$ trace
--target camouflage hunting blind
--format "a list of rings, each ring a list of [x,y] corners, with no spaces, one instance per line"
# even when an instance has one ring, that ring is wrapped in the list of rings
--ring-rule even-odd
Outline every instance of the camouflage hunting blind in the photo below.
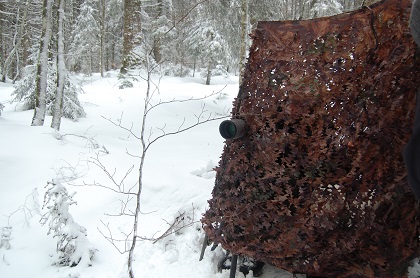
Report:
[[[408,26],[411,4],[410,0],[387,0],[353,12],[330,17],[304,21],[260,22],[252,36],[253,40],[243,82],[233,105],[232,119],[239,119],[246,123],[246,134],[241,138],[227,140],[218,168],[213,195],[202,221],[208,237],[236,255],[242,254],[292,272],[331,277],[404,277],[409,260],[420,256],[419,237],[419,205],[408,187],[402,151],[411,136],[416,101],[415,94],[420,85],[418,54]]]

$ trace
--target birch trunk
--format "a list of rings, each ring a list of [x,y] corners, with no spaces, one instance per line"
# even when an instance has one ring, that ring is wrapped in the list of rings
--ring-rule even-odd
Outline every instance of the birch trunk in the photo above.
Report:
[[[36,77],[35,100],[35,106],[34,115],[32,121],[32,126],[42,126],[44,123],[46,112],[46,95],[47,83],[48,63],[48,59],[49,45],[51,34],[51,11],[54,0],[44,0],[43,3],[42,28],[42,32],[40,44],[40,50],[36,67]]]
[[[63,32],[64,10],[64,0],[59,0],[59,8],[57,12],[58,20],[57,46],[58,53],[57,56],[57,89],[56,96],[54,104],[53,112],[53,116],[52,120],[51,127],[57,130],[60,130],[61,121],[63,106],[63,101],[65,82],[66,75],[66,71],[64,53],[64,37]]]

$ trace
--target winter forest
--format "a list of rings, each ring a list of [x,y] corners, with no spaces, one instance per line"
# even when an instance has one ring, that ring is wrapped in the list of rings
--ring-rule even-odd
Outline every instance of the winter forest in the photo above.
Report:
[[[99,71],[103,77],[106,71],[119,69],[121,74],[125,74],[129,68],[140,66],[156,67],[163,75],[178,76],[195,76],[197,69],[205,69],[200,73],[206,77],[206,84],[210,84],[212,75],[223,72],[238,74],[246,61],[246,50],[250,44],[249,34],[259,20],[271,20],[306,19],[331,15],[355,9],[366,1],[338,0],[228,1],[208,1],[126,0],[112,0],[20,1],[0,1],[0,28],[1,32],[0,55],[0,76],[2,83],[9,79],[17,84],[15,94],[17,101],[24,101],[28,109],[36,108],[31,125],[43,125],[45,113],[54,115],[52,127],[59,129],[61,116],[74,119],[84,115],[83,109],[77,101],[77,89],[68,77],[72,73],[82,73],[88,75]]]
[[[348,12],[379,1],[375,0],[0,0],[0,209],[0,277],[69,278],[108,277],[185,277],[232,278],[226,270],[221,271],[220,261],[227,257],[220,245],[199,254],[206,241],[200,220],[206,208],[214,186],[215,170],[224,142],[217,132],[220,121],[229,117],[233,100],[237,96],[252,39],[251,34],[259,21],[305,20]],[[277,278],[306,277],[266,265],[261,278]],[[408,277],[420,277],[420,264],[415,262]],[[248,266],[254,264],[250,258],[240,257],[238,264]],[[252,270],[247,269],[234,277],[252,277]]]

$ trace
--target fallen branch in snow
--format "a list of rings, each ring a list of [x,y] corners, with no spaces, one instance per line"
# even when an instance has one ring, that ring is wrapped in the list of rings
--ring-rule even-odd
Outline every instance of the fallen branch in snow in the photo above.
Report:
[[[56,180],[60,182],[70,182],[77,179],[81,178],[83,176],[82,172],[78,171],[79,163],[80,161],[74,166],[67,162],[63,160],[63,162],[68,165],[66,166],[60,166],[58,169],[54,167],[51,168],[56,172]]]
[[[52,134],[54,138],[58,139],[57,140],[65,142],[66,141],[66,137],[70,137],[71,136],[81,138],[87,141],[87,147],[94,149],[101,149],[98,151],[105,153],[105,154],[109,154],[109,152],[105,146],[100,146],[100,144],[93,138],[95,137],[84,135],[74,134],[68,133],[70,134],[62,134],[55,130],[53,134]]]
[[[176,234],[185,228],[190,227],[195,224],[201,222],[194,219],[195,212],[194,210],[194,206],[192,206],[192,217],[186,216],[186,212],[185,211],[181,213],[176,217],[172,223],[170,223],[166,221],[169,226],[169,227],[162,235],[155,239],[154,238],[153,244],[154,244],[160,240],[172,234]],[[185,224],[184,225],[184,221],[186,218],[190,220]],[[179,225],[182,223],[180,227]]]
[[[81,135],[75,134],[61,134],[57,131],[55,131],[53,135],[57,140],[63,141],[67,138],[66,137],[72,136],[81,138],[86,140],[93,149],[97,149],[99,148],[99,144],[97,142],[94,138]]]
[[[160,240],[161,239],[169,235],[174,233],[174,230],[178,224],[182,222],[184,218],[185,214],[185,212],[183,212],[183,213],[176,217],[172,224],[170,224],[170,227],[160,236],[155,240],[154,239],[153,244]]]

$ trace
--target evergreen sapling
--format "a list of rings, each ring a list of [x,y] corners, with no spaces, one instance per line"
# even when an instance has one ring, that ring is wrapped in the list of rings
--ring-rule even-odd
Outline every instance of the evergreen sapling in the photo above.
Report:
[[[11,238],[11,234],[12,228],[11,226],[5,226],[7,227],[3,227],[2,232],[0,244],[0,248],[5,248],[3,249],[9,250],[11,247],[10,242]]]
[[[74,267],[79,264],[91,266],[92,264],[91,260],[97,250],[92,248],[87,238],[87,229],[75,222],[72,216],[69,212],[69,206],[76,203],[73,199],[75,193],[69,194],[65,186],[53,179],[51,182],[47,182],[47,190],[44,195],[44,202],[43,209],[46,207],[47,211],[42,217],[40,221],[42,225],[48,224],[49,229],[47,234],[53,233],[53,237],[57,237],[57,249],[58,257],[56,261],[53,265],[66,266]]]

